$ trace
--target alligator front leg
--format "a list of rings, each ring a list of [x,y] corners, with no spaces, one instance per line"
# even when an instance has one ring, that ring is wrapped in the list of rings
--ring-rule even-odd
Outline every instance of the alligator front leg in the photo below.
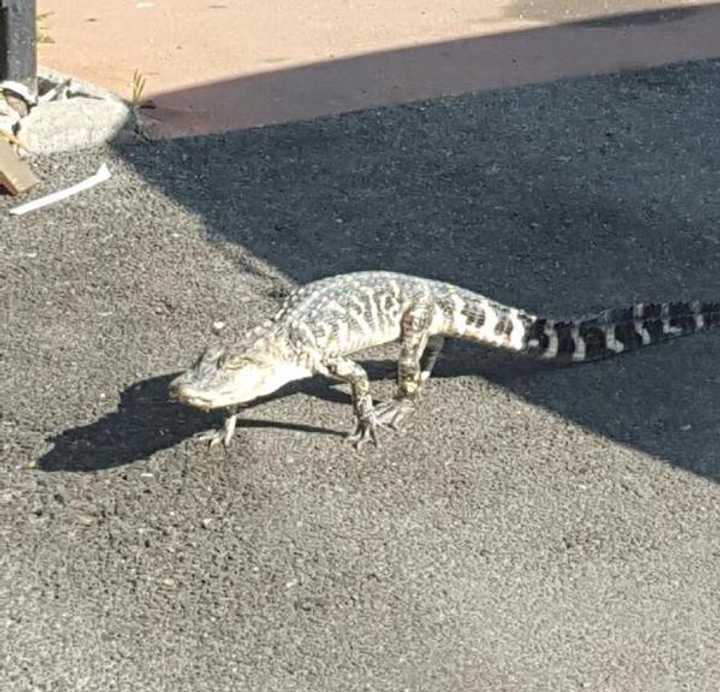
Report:
[[[352,445],[359,450],[366,442],[370,441],[376,446],[378,445],[377,434],[378,423],[373,405],[367,374],[361,366],[348,358],[340,357],[324,363],[327,373],[339,380],[349,383],[351,387],[354,411],[357,422],[356,429],[345,438]]]
[[[222,442],[224,448],[227,449],[234,435],[239,414],[239,408],[231,408],[224,422],[223,427],[218,430],[214,430],[199,434],[194,438],[200,441],[205,441],[209,443],[209,449]]]

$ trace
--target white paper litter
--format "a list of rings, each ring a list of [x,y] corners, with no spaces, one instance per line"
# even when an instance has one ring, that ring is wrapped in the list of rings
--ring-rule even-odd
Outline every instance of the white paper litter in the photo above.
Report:
[[[10,214],[17,215],[21,215],[55,203],[81,192],[91,188],[109,179],[112,175],[104,162],[98,170],[96,174],[75,185],[10,209]]]

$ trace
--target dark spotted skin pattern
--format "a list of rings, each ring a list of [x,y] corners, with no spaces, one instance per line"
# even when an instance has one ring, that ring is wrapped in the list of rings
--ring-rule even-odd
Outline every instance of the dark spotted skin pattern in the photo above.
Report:
[[[716,327],[720,324],[720,303],[691,301],[683,302],[648,304],[640,303],[628,308],[611,309],[594,316],[581,319],[557,321],[539,318],[533,324],[528,335],[528,351],[543,357],[569,362],[594,361],[657,344],[677,337],[690,335]]]
[[[231,407],[267,393],[266,388],[257,392],[241,378],[251,365],[259,372],[272,371],[274,390],[290,381],[320,373],[350,384],[357,427],[348,439],[358,447],[369,440],[377,443],[376,432],[379,427],[397,428],[414,410],[423,385],[431,373],[445,338],[460,338],[545,359],[573,362],[598,360],[716,327],[720,324],[720,304],[696,301],[654,304],[637,304],[626,308],[612,309],[581,319],[552,320],[494,302],[484,296],[447,283],[390,272],[375,271],[346,274],[320,280],[293,291],[275,316],[248,334],[247,344],[201,356],[201,360],[172,384],[176,398],[204,408]],[[366,373],[350,356],[360,350],[399,340],[397,391],[391,400],[374,405]],[[223,431],[212,438],[227,443],[232,435],[237,413],[232,413]]]

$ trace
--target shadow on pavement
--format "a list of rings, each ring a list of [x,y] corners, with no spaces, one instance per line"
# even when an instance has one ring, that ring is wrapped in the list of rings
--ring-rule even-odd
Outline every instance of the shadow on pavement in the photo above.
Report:
[[[203,219],[212,239],[237,245],[246,253],[299,283],[352,270],[382,268],[451,281],[505,302],[551,316],[569,316],[641,300],[717,299],[720,258],[720,204],[717,163],[720,152],[720,63],[707,61],[634,72],[441,99],[223,135],[181,139],[145,146],[119,145],[118,150],[144,178]],[[510,392],[591,430],[693,472],[716,479],[720,476],[716,446],[720,349],[716,339],[699,337],[632,356],[584,367],[511,375],[517,360],[500,356],[478,359],[478,349],[456,344],[438,369],[439,376],[480,375],[507,388]],[[162,447],[190,434],[202,419],[191,417],[166,434]]]
[[[603,371],[593,371],[599,364],[575,366],[549,364],[456,342],[450,344],[436,367],[434,379],[478,376],[506,388],[514,394],[612,438],[619,443],[640,448],[647,453],[668,460],[685,469],[720,481],[720,466],[715,459],[716,438],[720,419],[715,413],[720,375],[708,383],[701,370],[688,368],[681,386],[673,383],[664,388],[663,379],[667,358],[658,355],[660,349],[651,349],[650,362],[643,363],[644,354],[630,354],[628,367],[617,368],[612,361],[599,366]],[[71,428],[48,440],[54,447],[37,462],[42,471],[91,472],[125,465],[147,458],[157,451],[179,445],[197,434],[222,425],[223,412],[204,413],[167,401],[167,385],[173,376],[163,376],[135,383],[123,392],[118,410],[90,424]],[[351,404],[349,395],[334,382],[320,377],[290,385],[271,396],[254,402],[247,410],[271,400],[299,393],[347,406]],[[311,425],[252,419],[243,412],[237,428],[274,428],[342,437],[346,429],[331,430]],[[395,361],[369,361],[361,361],[373,382],[394,378]],[[647,375],[638,379],[637,370]],[[444,414],[438,410],[438,421]]]
[[[203,413],[191,408],[168,402],[167,387],[173,376],[168,375],[137,382],[122,392],[118,409],[91,424],[70,428],[47,440],[54,447],[38,461],[38,469],[45,471],[91,472],[125,465],[148,457],[157,451],[174,446],[197,434],[222,425],[223,412]],[[319,427],[250,419],[243,415],[240,426],[260,428],[282,428],[316,434],[341,434]],[[294,390],[287,388],[276,396],[291,394]],[[342,400],[347,400],[339,391],[336,396]]]
[[[224,417],[222,410],[206,413],[169,401],[166,393],[174,374],[138,381],[121,392],[119,408],[90,424],[70,428],[46,440],[54,446],[38,462],[38,468],[43,471],[90,472],[126,465],[147,458],[157,451],[175,446],[199,434],[222,425]],[[455,377],[466,374],[496,374],[507,382],[535,373],[556,370],[561,367],[510,356],[514,363],[508,367],[508,358],[486,353],[490,358],[485,363],[478,359],[478,350],[456,348],[453,356],[441,360],[436,373],[438,377]],[[266,402],[300,393],[326,401],[351,406],[351,398],[335,381],[319,377],[288,385],[272,395],[252,402],[247,411]],[[275,428],[342,437],[347,430],[331,430],[311,425],[285,423],[281,421],[249,419],[244,411],[238,422],[238,428]],[[363,360],[362,364],[373,382],[395,378],[396,362],[388,360]]]

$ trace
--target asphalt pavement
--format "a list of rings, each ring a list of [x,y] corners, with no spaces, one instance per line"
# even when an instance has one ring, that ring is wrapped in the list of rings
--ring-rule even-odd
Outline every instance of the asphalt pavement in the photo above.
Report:
[[[66,203],[18,218],[5,214],[16,200],[0,196],[0,690],[711,690],[720,688],[719,518],[720,334],[699,336],[608,362],[558,369],[458,343],[449,346],[410,429],[359,455],[342,442],[353,420],[345,387],[318,380],[300,383],[246,412],[231,450],[209,452],[190,438],[220,419],[166,402],[166,382],[198,353],[214,319],[239,331],[266,317],[292,284],[355,269],[384,268],[449,280],[507,302],[556,317],[642,300],[717,299],[720,235],[720,62],[708,62],[431,101],[268,128],[159,143],[137,142],[34,161],[46,192],[76,182],[108,162],[112,180]],[[378,399],[392,391],[392,347],[365,356]]]

